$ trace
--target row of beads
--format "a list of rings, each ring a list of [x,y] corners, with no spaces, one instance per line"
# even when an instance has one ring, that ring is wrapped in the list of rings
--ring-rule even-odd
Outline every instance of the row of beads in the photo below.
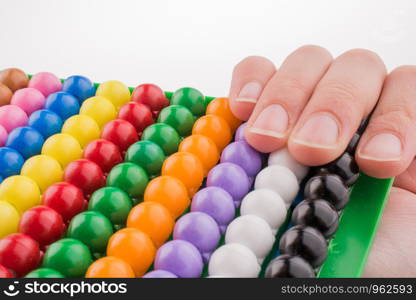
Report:
[[[282,255],[280,255],[269,263],[266,270],[265,276],[270,278],[279,277],[315,277],[315,271],[325,261],[328,251],[328,241],[336,231],[339,223],[339,216],[341,211],[345,206],[349,199],[349,187],[358,179],[358,168],[355,163],[353,158],[354,152],[360,136],[360,134],[356,133],[347,148],[347,151],[336,160],[327,165],[318,168],[314,170],[314,176],[306,182],[304,193],[305,200],[296,205],[292,215],[292,224],[295,225],[286,231],[282,236],[279,243],[279,250]]]
[[[138,139],[138,133],[130,123],[121,119],[109,121],[116,116],[116,109],[110,101],[100,95],[85,100],[81,109],[86,115],[90,115],[95,120],[100,121],[108,120],[102,131],[102,139],[91,141],[84,150],[84,158],[70,162],[66,167],[63,178],[67,181],[51,185],[43,194],[43,206],[38,206],[27,211],[21,218],[19,231],[36,240],[43,250],[46,246],[60,237],[65,229],[64,222],[68,222],[76,214],[86,208],[87,204],[86,200],[93,191],[103,185],[105,180],[104,174],[113,166],[123,160],[120,153],[129,145],[125,143],[135,143]],[[144,104],[141,111],[136,117],[147,122],[143,126],[153,123],[151,110]],[[75,139],[70,135],[58,135],[51,137],[62,137],[63,144],[54,144],[55,153],[59,155],[59,146],[69,146],[64,143]],[[71,147],[64,147],[61,151],[60,162],[69,160],[65,155],[73,155]],[[17,261],[18,263],[30,260],[30,255],[35,256],[34,251],[28,251],[27,255],[22,254]],[[111,86],[123,86],[118,82],[105,82],[101,88],[114,91]],[[75,140],[77,157],[82,154],[79,143]],[[110,141],[123,141],[120,149]],[[111,99],[120,98],[120,95],[115,95],[116,91],[109,95]],[[76,89],[73,85],[68,85],[73,92],[80,92],[80,88]],[[9,266],[20,276],[23,272],[15,270],[18,266]],[[121,92],[131,94],[126,86]],[[37,266],[32,263],[29,267],[26,263],[26,272],[30,270],[30,266]],[[103,104],[111,108],[112,110],[103,110]],[[15,238],[25,239],[25,235],[20,235]],[[126,116],[119,111],[119,118]],[[160,94],[164,94],[160,89]]]
[[[43,266],[48,268],[39,269],[27,276],[33,276],[50,272],[50,268],[61,271],[66,276],[82,276],[85,272],[86,267],[92,262],[90,252],[103,252],[109,238],[113,232],[110,220],[117,222],[117,216],[120,220],[120,207],[126,214],[132,204],[127,207],[123,205],[123,201],[136,202],[140,200],[148,180],[147,172],[151,174],[162,158],[161,163],[175,144],[179,144],[179,136],[173,128],[166,124],[155,124],[150,126],[143,132],[142,141],[136,143],[127,150],[126,157],[127,162],[115,166],[110,172],[107,178],[108,187],[100,189],[93,194],[90,201],[89,210],[76,216],[69,225],[67,235],[69,239],[62,240],[51,245],[45,255]],[[70,261],[75,268],[72,273],[60,268],[60,264],[72,259],[64,254],[69,250],[79,252],[78,261]],[[169,120],[178,120],[177,111],[166,107],[160,114],[166,115]],[[154,202],[153,208],[158,205],[164,207]],[[113,204],[109,207],[105,204]],[[117,207],[117,203],[122,205]],[[135,164],[139,162],[140,166]],[[153,220],[157,222],[158,218]]]
[[[172,232],[177,218],[184,213],[191,203],[189,197],[194,195],[202,184],[203,179],[211,168],[215,165],[219,158],[219,151],[231,140],[231,133],[230,124],[233,130],[238,122],[232,115],[228,106],[228,100],[224,98],[217,98],[210,103],[207,108],[207,115],[200,118],[196,121],[192,129],[192,135],[184,139],[180,144],[176,153],[167,158],[162,167],[161,176],[154,178],[147,186],[144,193],[144,202],[137,205],[130,211],[127,221],[127,228],[120,230],[110,238],[107,248],[107,256],[96,261],[89,267],[86,277],[138,277],[143,275],[154,261],[157,248],[164,248],[163,243],[168,239]],[[175,93],[171,99],[175,99]]]
[[[244,195],[248,192],[252,184],[252,178],[260,171],[262,164],[261,154],[249,146],[241,137],[241,127],[236,136],[237,141],[230,144],[223,150],[220,164],[216,166],[208,173],[206,187],[194,195],[191,207],[191,211],[180,218],[175,225],[173,232],[173,240],[165,244],[157,251],[154,266],[155,270],[146,274],[144,278],[182,277],[193,278],[201,276],[204,264],[208,263],[211,254],[217,247],[224,232],[229,224],[234,218]]]
[[[225,244],[214,252],[209,262],[208,271],[210,277],[258,277],[262,262],[271,250],[275,240],[275,235],[278,229],[285,221],[288,208],[298,193],[299,183],[306,174],[307,168],[299,164],[289,156],[287,149],[283,149],[269,156],[268,166],[259,172],[255,179],[254,190],[246,195],[242,201],[241,208],[241,216],[235,219],[229,226],[225,235]]]
[[[81,97],[89,97],[94,95],[95,91],[93,84],[86,77],[75,76],[69,77],[62,85],[60,80],[55,75],[45,72],[34,75],[29,82],[29,88],[24,88],[15,92],[12,100],[12,104],[0,107],[0,127],[4,126],[8,132],[8,136],[5,143],[6,147],[0,149],[0,175],[4,179],[10,176],[19,174],[25,160],[40,153],[45,140],[52,135],[60,132],[64,122],[70,117],[78,113],[80,109],[80,103],[86,99]],[[69,92],[71,90],[80,90],[85,93],[78,93],[79,98]]]
[[[45,134],[45,139],[48,134],[52,134],[61,130],[62,118],[55,113],[59,106],[63,98],[69,99],[75,108],[72,113],[76,113],[79,109],[79,100],[69,93],[59,92],[49,94],[46,104],[50,110],[40,110],[33,113],[31,117],[35,117],[33,127],[20,127],[15,129],[20,134],[14,135],[9,135],[9,140],[12,139],[13,143],[0,150],[0,160],[5,160],[1,164],[8,164],[4,170],[10,171],[16,165],[20,165],[15,171],[20,172],[21,175],[17,175],[9,177],[2,182],[0,186],[0,199],[2,222],[0,236],[4,236],[9,233],[17,231],[16,230],[20,214],[31,207],[40,203],[40,195],[49,185],[62,179],[64,166],[54,154],[67,153],[61,149],[51,146],[52,141],[61,134],[55,134],[47,138],[44,144],[42,134]],[[39,73],[31,78],[30,83],[34,82],[39,89],[45,94],[53,91],[61,87],[60,81],[53,75],[49,73]],[[95,90],[91,82],[87,79],[83,77],[83,81],[89,83],[79,86],[76,80],[79,76],[72,76],[65,81],[63,87],[66,89],[72,88],[72,90]],[[35,155],[23,163],[23,158],[19,156],[17,150],[23,153],[22,149],[29,151],[25,157],[29,157]],[[79,146],[78,152],[81,156],[81,148],[78,142],[74,137],[67,135],[67,138],[71,139],[73,145]],[[56,119],[60,125],[56,127],[54,126]],[[70,118],[64,122],[69,124]],[[41,151],[43,155],[36,155]],[[34,128],[40,128],[40,132]],[[16,147],[15,151],[10,147]],[[58,118],[53,118],[54,114]],[[35,148],[38,149],[32,153]],[[68,152],[72,149],[66,149]]]

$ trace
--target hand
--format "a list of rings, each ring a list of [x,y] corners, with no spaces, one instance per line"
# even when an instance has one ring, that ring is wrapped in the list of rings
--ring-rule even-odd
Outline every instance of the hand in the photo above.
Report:
[[[261,57],[249,57],[240,62],[234,69],[230,92],[230,106],[235,115],[248,122],[245,132],[246,140],[256,149],[263,152],[270,152],[286,146],[295,159],[304,164],[312,166],[325,164],[335,159],[342,154],[362,121],[373,111],[367,128],[363,134],[357,148],[355,158],[361,170],[374,177],[384,178],[397,176],[364,275],[381,277],[406,276],[416,276],[416,259],[413,249],[416,239],[416,163],[414,159],[416,154],[416,66],[404,66],[397,68],[387,75],[386,69],[381,59],[372,51],[357,49],[348,51],[334,59],[327,50],[316,46],[304,46],[291,53],[278,69],[268,59]]]

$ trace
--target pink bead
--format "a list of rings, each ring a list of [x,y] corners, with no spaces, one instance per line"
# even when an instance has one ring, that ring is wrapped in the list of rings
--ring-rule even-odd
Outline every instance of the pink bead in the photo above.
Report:
[[[5,142],[6,142],[8,134],[6,130],[3,126],[0,125],[0,147],[4,146]]]
[[[29,116],[35,111],[43,108],[46,100],[44,95],[38,90],[33,88],[22,88],[24,89],[17,90],[14,94],[11,100],[11,104],[17,105],[25,111],[28,116]]]
[[[41,72],[34,75],[33,76],[29,82],[29,83],[28,87],[37,89],[38,90],[46,97],[50,94],[61,90],[62,86],[60,79],[53,74],[48,72]]]
[[[21,126],[25,126],[28,122],[28,118],[25,112],[19,107],[15,105],[7,105],[0,107],[0,125],[4,127],[8,133],[9,133],[14,129]]]

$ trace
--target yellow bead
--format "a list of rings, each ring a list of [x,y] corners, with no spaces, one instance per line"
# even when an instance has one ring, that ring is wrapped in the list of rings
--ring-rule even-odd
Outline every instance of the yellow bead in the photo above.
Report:
[[[95,120],[100,127],[100,128],[110,121],[115,119],[117,116],[117,112],[115,107],[110,100],[104,97],[100,96],[96,96],[88,99],[83,102],[80,110],[80,114],[89,116]]]
[[[96,92],[96,96],[102,96],[108,99],[113,103],[117,110],[119,110],[121,106],[125,104],[130,101],[131,97],[130,91],[127,86],[120,82],[115,80],[110,80],[112,81],[107,81],[99,85]]]
[[[100,138],[100,129],[98,125],[94,120],[94,119],[88,116],[84,115],[76,115],[66,120],[62,128],[62,133],[66,133],[71,135],[77,139],[83,149],[89,142]]]
[[[18,225],[20,217],[18,212],[15,207],[11,204],[5,201],[0,201],[0,238],[2,238],[9,234],[17,232],[18,228]]]
[[[21,175],[24,175],[34,180],[38,185],[42,193],[51,185],[57,182],[62,181],[63,175],[63,170],[59,162],[55,159],[50,156],[46,155],[36,155],[27,160],[24,164],[21,171]]]
[[[6,201],[10,203],[15,206],[17,210],[20,214],[32,207],[40,204],[41,201],[40,196],[40,190],[38,186],[35,181],[30,178],[26,176],[21,175],[17,175],[6,178],[1,184],[0,187],[0,201]],[[44,170],[45,173],[49,170]]]
[[[64,168],[71,162],[78,159],[82,157],[82,149],[80,143],[72,136],[68,134],[55,134],[47,139],[44,144],[41,153],[52,157],[56,159],[61,165]]]

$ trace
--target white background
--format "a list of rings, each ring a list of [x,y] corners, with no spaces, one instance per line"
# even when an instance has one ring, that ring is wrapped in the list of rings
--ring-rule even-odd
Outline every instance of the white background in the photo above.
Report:
[[[156,83],[166,90],[172,90],[184,86],[196,87],[206,94],[218,96],[227,95],[232,67],[247,55],[261,55],[269,57],[278,65],[291,51],[304,44],[316,44],[327,47],[335,56],[350,48],[362,47],[372,49],[384,59],[389,70],[401,64],[416,64],[416,1],[350,0],[340,1],[332,0],[296,0],[292,1],[262,0],[247,1],[243,0],[174,0],[170,1],[154,0],[140,1],[134,0],[0,0],[0,69],[17,66],[29,73],[49,71],[63,78],[75,74],[85,75],[98,82],[111,79],[120,80],[131,86],[146,82]]]

